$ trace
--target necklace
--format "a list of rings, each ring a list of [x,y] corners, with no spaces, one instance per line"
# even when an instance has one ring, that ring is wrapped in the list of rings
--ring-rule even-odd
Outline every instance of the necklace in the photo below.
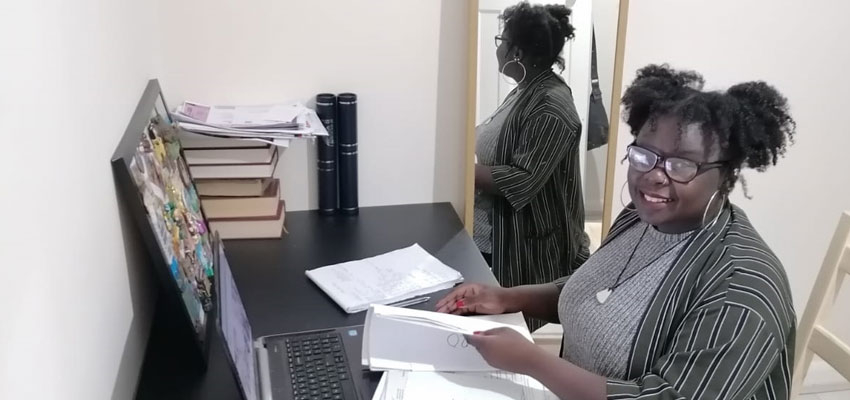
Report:
[[[648,263],[641,267],[636,271],[621,281],[623,275],[627,269],[646,234],[650,226],[647,224],[634,248],[628,258],[625,264],[618,275],[614,284],[596,293],[596,298],[599,304],[604,304],[615,289],[635,276],[677,247],[684,241],[691,237],[693,233],[686,236],[678,241],[654,258]]]

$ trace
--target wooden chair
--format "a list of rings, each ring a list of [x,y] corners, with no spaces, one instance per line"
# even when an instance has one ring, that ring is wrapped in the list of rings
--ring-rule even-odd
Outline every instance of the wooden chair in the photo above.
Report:
[[[827,252],[805,310],[797,330],[795,365],[793,375],[791,399],[795,399],[799,394],[813,357],[816,354],[828,363],[846,379],[850,381],[850,346],[843,342],[824,326],[829,315],[845,275],[850,273],[850,212],[845,212],[841,217],[837,228]]]

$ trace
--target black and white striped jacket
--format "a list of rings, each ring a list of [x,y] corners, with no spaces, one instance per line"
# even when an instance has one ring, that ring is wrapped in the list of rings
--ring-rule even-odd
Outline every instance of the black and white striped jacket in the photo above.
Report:
[[[500,284],[506,287],[521,285],[546,283],[570,274],[588,258],[587,238],[584,232],[584,210],[579,167],[579,140],[581,132],[581,123],[575,109],[570,89],[558,75],[550,70],[535,76],[518,95],[516,102],[501,129],[497,144],[492,173],[495,184],[502,195],[494,198],[493,213],[493,272]],[[543,324],[534,322],[532,329]]]
[[[736,206],[728,205],[714,225],[695,234],[682,251],[661,283],[641,322],[630,354],[627,380],[608,380],[608,399],[788,399],[793,363],[796,318],[786,274],[780,262],[752,226],[744,212]],[[602,246],[640,220],[636,212],[624,209]]]

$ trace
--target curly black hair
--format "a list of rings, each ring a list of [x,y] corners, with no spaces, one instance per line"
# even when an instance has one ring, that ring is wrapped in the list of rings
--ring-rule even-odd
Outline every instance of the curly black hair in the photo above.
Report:
[[[625,92],[622,101],[625,118],[635,138],[646,122],[654,125],[657,118],[663,116],[673,116],[679,118],[680,126],[699,124],[707,142],[716,138],[726,163],[724,193],[730,192],[737,181],[740,169],[745,167],[763,171],[770,165],[775,165],[780,157],[785,154],[787,145],[793,142],[796,124],[790,114],[787,99],[773,87],[762,81],[746,82],[735,85],[724,91],[703,91],[704,79],[698,72],[677,70],[665,65],[650,65],[638,70],[636,79]]]
[[[571,10],[563,5],[530,5],[527,1],[523,1],[504,10],[500,17],[504,22],[504,29],[510,39],[510,45],[518,47],[526,56],[525,58],[535,66],[551,67],[554,63],[564,70],[564,61],[560,54],[566,41],[573,38],[575,29],[570,23]]]

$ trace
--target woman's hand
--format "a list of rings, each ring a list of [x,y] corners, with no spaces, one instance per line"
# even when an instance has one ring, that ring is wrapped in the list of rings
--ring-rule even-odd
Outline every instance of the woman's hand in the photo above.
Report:
[[[468,314],[502,314],[510,310],[508,302],[508,289],[472,283],[460,285],[437,303],[436,310],[439,312],[463,315]]]
[[[503,196],[496,185],[492,173],[492,167],[487,165],[475,164],[474,167],[474,185],[477,190],[490,195],[499,196]]]
[[[477,332],[473,335],[466,335],[467,342],[476,348],[489,365],[495,368],[528,375],[534,370],[535,364],[540,362],[545,354],[541,348],[526,338],[516,330],[506,327],[501,327],[482,332]]]
[[[491,367],[534,377],[555,394],[558,398],[581,399],[606,399],[606,378],[582,369],[534,344],[513,329],[506,327],[502,327],[465,336],[468,344],[474,346]]]

